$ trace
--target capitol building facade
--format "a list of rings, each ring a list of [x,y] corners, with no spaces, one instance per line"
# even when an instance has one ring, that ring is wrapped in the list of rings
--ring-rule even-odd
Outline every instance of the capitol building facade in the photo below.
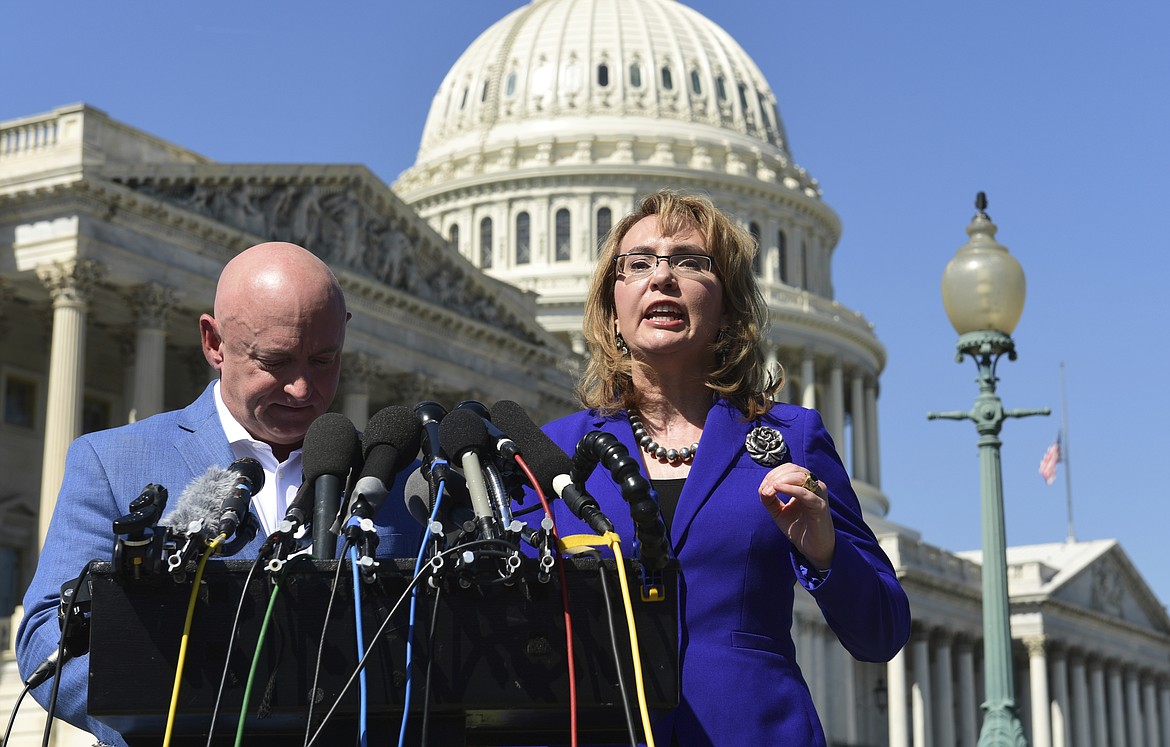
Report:
[[[66,447],[77,435],[186,405],[213,376],[200,351],[195,319],[210,308],[219,271],[230,256],[261,240],[288,240],[305,246],[332,264],[353,311],[337,407],[361,427],[371,413],[388,404],[513,399],[541,423],[576,409],[573,387],[584,349],[580,315],[599,247],[608,231],[644,194],[665,187],[704,193],[746,227],[760,244],[755,268],[770,309],[767,357],[786,372],[783,399],[820,410],[851,474],[864,510],[909,594],[915,623],[911,643],[887,666],[854,662],[835,640],[811,597],[798,593],[793,640],[832,746],[975,747],[981,719],[982,638],[980,553],[952,553],[887,518],[891,499],[882,491],[877,400],[887,353],[864,316],[835,299],[831,259],[842,228],[816,180],[792,159],[775,93],[748,54],[721,27],[676,0],[534,0],[487,28],[452,66],[433,99],[415,163],[389,186],[361,166],[218,163],[81,103],[0,123],[0,385],[4,398],[0,461],[8,486],[0,496],[0,620],[14,620],[61,482]],[[1045,747],[1170,747],[1170,617],[1115,540],[1010,547],[1008,557],[1017,700],[1030,744]],[[20,685],[10,654],[0,660],[0,710],[7,714]],[[20,734],[39,736],[44,715],[25,705]],[[0,642],[10,645],[15,623],[0,624]],[[89,743],[61,731],[58,744]]]

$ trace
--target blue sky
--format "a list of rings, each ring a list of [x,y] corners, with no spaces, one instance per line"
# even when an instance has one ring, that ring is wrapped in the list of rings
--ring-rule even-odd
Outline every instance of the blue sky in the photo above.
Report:
[[[1161,554],[1170,502],[1156,469],[1165,453],[1170,400],[1159,379],[1169,368],[1166,301],[1170,194],[1170,55],[1163,40],[1170,27],[1170,5],[1158,2],[979,3],[755,2],[697,0],[688,3],[726,29],[756,61],[775,90],[795,159],[818,179],[845,228],[833,260],[836,299],[872,320],[889,354],[879,399],[883,488],[891,500],[891,519],[919,530],[926,541],[950,550],[975,549],[980,544],[978,464],[975,428],[968,422],[926,421],[927,411],[970,409],[976,394],[973,364],[953,361],[955,335],[941,306],[941,271],[965,238],[976,192],[986,191],[999,236],[1027,273],[1028,299],[1015,335],[1020,359],[1000,365],[1000,393],[1007,408],[1052,407],[1053,416],[1008,421],[1002,435],[1007,534],[1012,545],[1064,541],[1067,524],[1065,471],[1048,487],[1037,474],[1039,459],[1060,428],[1060,363],[1065,363],[1075,526],[1078,539],[1117,538],[1163,604],[1170,601],[1170,565]],[[0,56],[0,120],[84,101],[129,124],[224,162],[363,163],[390,184],[413,161],[430,101],[445,73],[472,39],[521,0],[313,4],[209,1],[198,3],[110,3],[8,4]]]

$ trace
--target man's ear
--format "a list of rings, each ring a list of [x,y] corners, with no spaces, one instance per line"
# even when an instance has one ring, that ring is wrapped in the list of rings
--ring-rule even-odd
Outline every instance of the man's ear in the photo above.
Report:
[[[202,348],[205,358],[210,366],[217,370],[221,370],[224,357],[223,342],[216,320],[208,314],[202,314],[199,319],[199,324]]]

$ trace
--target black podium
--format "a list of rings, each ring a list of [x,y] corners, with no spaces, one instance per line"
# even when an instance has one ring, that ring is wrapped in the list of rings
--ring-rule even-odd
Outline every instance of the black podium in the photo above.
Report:
[[[570,729],[565,630],[558,573],[543,584],[526,564],[515,584],[444,588],[436,607],[434,589],[420,589],[414,635],[409,744],[418,744],[426,700],[428,741],[432,745],[568,744]],[[165,728],[192,577],[139,582],[117,576],[105,563],[93,570],[89,696],[89,713],[123,733],[131,744],[159,744]],[[236,732],[247,677],[273,584],[259,572],[246,589],[239,631],[232,652],[227,651],[230,631],[250,561],[209,561],[195,610],[172,740],[173,745],[205,745],[225,659],[231,663],[215,731],[217,744],[230,744]],[[248,707],[244,742],[249,745],[302,743],[325,612],[338,561],[304,561],[291,565],[278,595]],[[616,620],[619,657],[637,724],[637,708],[628,634],[613,559],[578,558],[565,561],[573,626],[578,700],[578,732],[583,742],[629,742],[598,565],[604,563]],[[381,637],[373,638],[411,579],[414,561],[399,560],[397,567],[384,563],[376,582],[361,585],[362,618],[367,648],[368,736],[371,743],[396,743],[405,695],[405,652],[409,601],[395,610]],[[662,573],[665,601],[642,602],[638,576],[631,563],[628,567],[647,699],[651,709],[672,708],[678,703],[677,570],[673,565]],[[329,618],[313,713],[314,730],[350,678],[358,661],[352,583],[347,567],[342,573]],[[331,745],[352,742],[357,733],[358,689],[354,681],[316,744]],[[426,636],[433,619],[434,633],[429,650]]]

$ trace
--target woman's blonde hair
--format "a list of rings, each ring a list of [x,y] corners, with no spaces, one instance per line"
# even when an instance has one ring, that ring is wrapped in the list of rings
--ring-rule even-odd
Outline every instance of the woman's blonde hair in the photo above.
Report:
[[[761,341],[767,322],[767,309],[752,268],[757,248],[755,239],[702,196],[663,190],[646,196],[636,208],[612,228],[601,250],[585,306],[582,329],[591,355],[576,391],[583,406],[606,414],[638,405],[638,395],[632,384],[632,370],[636,362],[618,347],[615,328],[616,310],[614,295],[616,272],[614,260],[625,236],[634,225],[647,216],[657,215],[659,231],[667,237],[694,230],[704,237],[707,250],[714,258],[714,272],[722,283],[725,323],[715,343],[717,366],[706,378],[706,386],[735,405],[748,421],[768,411],[782,382],[782,372],[773,377],[766,367]]]

